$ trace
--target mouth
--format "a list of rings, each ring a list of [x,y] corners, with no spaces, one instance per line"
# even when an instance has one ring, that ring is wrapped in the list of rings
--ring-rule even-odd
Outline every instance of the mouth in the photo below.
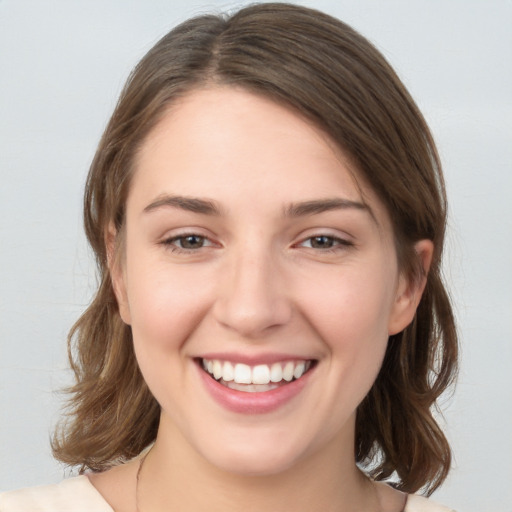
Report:
[[[316,365],[317,360],[292,360],[277,362],[270,364],[263,364],[251,365],[215,359],[198,358],[197,362],[201,369],[213,379],[223,386],[233,390],[249,393],[264,393],[285,386],[290,383],[300,379]]]

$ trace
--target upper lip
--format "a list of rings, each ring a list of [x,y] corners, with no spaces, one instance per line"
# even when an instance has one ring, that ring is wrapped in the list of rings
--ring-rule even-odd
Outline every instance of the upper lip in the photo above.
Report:
[[[234,363],[240,363],[252,366],[260,364],[270,364],[287,361],[303,361],[314,360],[314,358],[301,355],[288,353],[272,353],[250,354],[245,354],[233,352],[209,352],[196,357],[201,359],[227,361]]]

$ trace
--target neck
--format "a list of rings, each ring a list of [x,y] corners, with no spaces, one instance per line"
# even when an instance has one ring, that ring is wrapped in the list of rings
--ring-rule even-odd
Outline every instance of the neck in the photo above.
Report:
[[[174,433],[171,437],[160,434],[146,459],[139,478],[138,492],[140,512],[153,511],[162,512],[176,510],[183,512],[206,510],[213,512],[234,512],[242,509],[246,512],[286,510],[297,512],[321,511],[326,512],[335,511],[378,510],[376,495],[371,483],[355,466],[353,448],[343,451],[343,445],[337,438],[310,456],[305,456],[291,467],[275,474],[265,475],[250,475],[230,472],[213,466]]]

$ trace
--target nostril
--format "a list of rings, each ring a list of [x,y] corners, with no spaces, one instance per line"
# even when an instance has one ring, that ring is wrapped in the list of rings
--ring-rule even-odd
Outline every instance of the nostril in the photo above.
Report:
[[[253,246],[240,249],[229,263],[233,264],[222,273],[223,279],[217,294],[213,312],[217,321],[224,326],[248,338],[255,338],[268,330],[288,323],[291,317],[291,308],[286,295],[286,287],[282,282],[282,272],[274,268],[275,262],[268,253],[257,255]],[[259,245],[257,250],[262,250]]]

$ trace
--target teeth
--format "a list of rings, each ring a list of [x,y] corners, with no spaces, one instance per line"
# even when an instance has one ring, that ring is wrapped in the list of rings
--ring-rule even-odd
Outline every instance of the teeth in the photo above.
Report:
[[[250,393],[258,393],[272,390],[280,387],[276,384],[259,385],[253,384],[248,385],[246,384],[239,384],[232,382],[228,382],[225,386],[235,390],[242,391]]]
[[[309,368],[312,362],[308,361],[289,361],[281,363],[275,363],[271,365],[262,364],[252,367],[248,365],[240,363],[234,364],[228,361],[212,360],[202,359],[202,367],[217,380],[222,380],[230,383],[229,388],[238,389],[238,384],[243,385],[255,385],[266,386],[270,389],[276,388],[270,383],[290,382],[294,379],[299,379]]]
[[[234,369],[233,365],[229,362],[225,362],[223,366],[222,377],[223,381],[229,382],[234,380]]]
[[[268,384],[270,381],[270,368],[266,365],[258,365],[253,368],[252,373],[252,384]]]
[[[223,367],[221,362],[216,360],[213,363],[213,375],[215,379],[219,379],[222,376],[223,372]]]
[[[252,379],[251,370],[250,366],[243,364],[236,364],[234,368],[234,382],[241,384],[252,384]]]
[[[292,362],[288,362],[285,366],[283,372],[283,378],[285,381],[289,382],[293,379],[294,373],[294,365]]]
[[[293,371],[293,377],[297,379],[301,377],[299,376],[302,376],[305,370],[305,364],[304,362],[300,362],[300,363],[296,365],[294,370]]]
[[[270,371],[270,378],[271,382],[275,383],[280,381],[283,380],[283,374],[282,367],[280,363],[275,363],[271,366]]]

